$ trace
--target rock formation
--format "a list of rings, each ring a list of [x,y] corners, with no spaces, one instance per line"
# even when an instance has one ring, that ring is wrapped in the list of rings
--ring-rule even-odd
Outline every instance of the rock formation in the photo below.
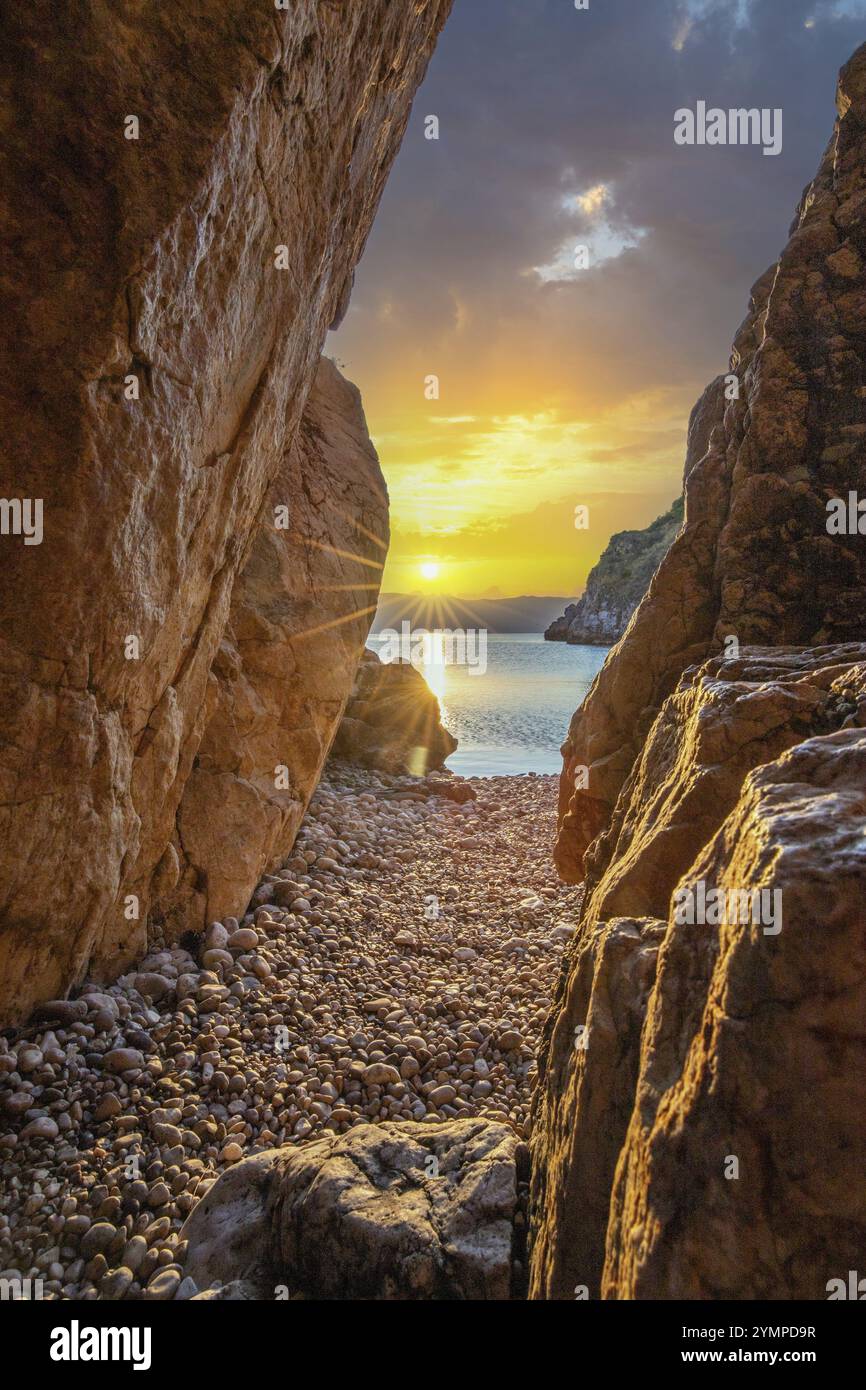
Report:
[[[577,602],[566,607],[564,615],[553,622],[544,633],[546,640],[566,642],[570,644],[610,646],[622,636],[654,573],[680,528],[683,518],[683,502],[681,498],[672,504],[671,508],[644,530],[623,532],[613,535],[601,557],[588,576],[585,592]]]
[[[408,662],[382,662],[374,651],[366,651],[358,668],[354,688],[333,746],[335,756],[389,773],[421,776],[443,767],[446,759],[457,747],[457,741],[442,725],[438,700],[420,673]]]
[[[862,726],[807,740],[749,775],[735,809],[689,870],[687,883],[705,881],[742,892],[771,885],[783,904],[782,929],[728,923],[698,927],[671,923],[659,959],[659,975],[648,1013],[633,1115],[618,1166],[611,1205],[602,1294],[614,1298],[826,1299],[828,1282],[860,1266],[866,1234],[864,1068],[866,1021],[863,895],[866,812],[866,731]],[[858,678],[862,702],[866,656],[863,648]]]
[[[864,1086],[866,1003],[862,901],[866,884],[866,646],[862,640],[866,558],[862,536],[829,531],[827,502],[866,488],[866,233],[866,45],[841,72],[835,133],[813,184],[806,190],[780,262],[758,281],[731,359],[730,378],[714,381],[692,415],[685,481],[685,523],[572,726],[565,746],[557,861],[568,881],[586,880],[581,922],[547,1027],[534,1132],[531,1296],[627,1298],[825,1299],[828,1282],[855,1268],[866,1237]],[[599,1122],[599,1096],[612,1098]]]
[[[181,1233],[189,1243],[185,1272],[204,1297],[424,1300],[508,1299],[512,1293],[513,1232],[522,1146],[509,1127],[476,1118],[434,1125],[407,1123],[355,1126],[346,1136],[326,1135],[300,1148],[264,1151],[227,1170],[191,1215]]]
[[[359,394],[327,359],[322,359],[294,442],[264,504],[246,564],[234,585],[228,625],[213,665],[208,696],[209,719],[178,809],[175,832],[167,853],[175,879],[152,901],[150,917],[171,937],[244,909],[263,872],[274,870],[290,850],[341,717],[372,618],[388,540],[388,499],[377,457],[369,438]]]
[[[0,1017],[19,1016],[93,969],[110,975],[144,946],[148,914],[195,871],[197,903],[205,904],[213,885],[199,881],[200,828],[189,861],[177,846],[196,814],[195,791],[179,811],[202,739],[231,681],[231,636],[222,650],[236,578],[248,563],[255,527],[291,447],[328,327],[344,310],[354,270],[449,0],[374,0],[349,8],[321,0],[299,0],[286,10],[234,0],[202,0],[195,24],[151,0],[78,10],[38,0],[3,14],[4,98],[14,114],[4,144],[4,202],[14,251],[0,269],[0,309],[13,351],[2,363],[4,498],[44,505],[42,544],[25,544],[22,534],[2,537],[0,681]],[[269,850],[293,816],[257,789],[248,796]],[[228,753],[202,769],[252,781]],[[296,789],[301,800],[311,753],[305,749]]]

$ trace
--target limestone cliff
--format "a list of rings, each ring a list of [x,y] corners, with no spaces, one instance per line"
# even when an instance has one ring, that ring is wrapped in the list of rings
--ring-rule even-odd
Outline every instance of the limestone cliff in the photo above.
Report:
[[[655,571],[681,526],[683,518],[682,498],[676,500],[668,511],[643,530],[619,532],[612,536],[603,554],[588,576],[584,594],[546,629],[545,639],[573,644],[610,646],[622,636]]]
[[[685,483],[685,524],[572,725],[565,750],[557,860],[565,878],[587,881],[581,923],[548,1023],[536,1107],[532,1209],[532,1295],[573,1299],[576,1286],[603,1298],[825,1299],[828,1282],[855,1267],[866,1237],[864,1065],[866,1002],[862,901],[866,884],[864,541],[858,533],[831,534],[826,503],[866,489],[866,45],[840,74],[836,130],[778,263],[758,281],[730,363],[737,391],[715,380],[692,415]]]
[[[353,273],[449,0],[366,0],[362,6],[298,0],[285,10],[238,0],[199,0],[194,16],[153,0],[71,7],[35,0],[5,9],[0,24],[4,102],[13,113],[3,141],[3,200],[13,248],[0,269],[0,314],[11,349],[0,364],[4,497],[43,501],[45,534],[39,546],[3,536],[0,601],[0,1018],[22,1015],[37,999],[59,994],[90,968],[109,974],[144,948],[149,910],[176,877],[171,846],[188,813],[178,810],[214,707],[212,669],[224,639],[236,578],[248,561],[256,524],[293,441],[328,327],[344,310]]]

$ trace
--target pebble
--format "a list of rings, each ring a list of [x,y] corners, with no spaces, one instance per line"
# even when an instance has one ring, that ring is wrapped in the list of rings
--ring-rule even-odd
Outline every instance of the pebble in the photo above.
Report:
[[[146,1300],[169,1300],[174,1298],[180,1286],[182,1275],[179,1268],[164,1268],[152,1276],[143,1295]]]
[[[103,1298],[110,1300],[118,1301],[122,1299],[132,1284],[134,1277],[133,1271],[125,1266],[120,1266],[104,1275],[100,1282],[100,1293]]]
[[[395,1067],[377,1062],[363,1069],[363,1078],[365,1085],[384,1085],[400,1083],[401,1078],[400,1072]]]
[[[39,1116],[30,1121],[22,1130],[19,1137],[22,1143],[34,1138],[43,1139],[55,1139],[59,1133],[59,1127],[57,1122],[49,1116]]]
[[[97,1222],[89,1227],[82,1236],[79,1247],[81,1255],[84,1259],[90,1259],[97,1254],[103,1254],[114,1242],[117,1236],[117,1229],[108,1222]]]
[[[117,1073],[143,1067],[144,1059],[142,1052],[135,1048],[128,1047],[112,1050],[104,1056],[103,1066],[106,1071]]]

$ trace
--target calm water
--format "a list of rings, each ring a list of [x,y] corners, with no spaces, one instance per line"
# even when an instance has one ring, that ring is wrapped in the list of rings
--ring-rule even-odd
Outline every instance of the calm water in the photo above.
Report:
[[[419,668],[439,698],[444,725],[459,739],[459,747],[446,764],[453,772],[470,777],[531,772],[559,773],[562,761],[559,751],[573,713],[585,697],[593,678],[603,664],[608,649],[546,642],[541,634],[490,635],[487,639],[487,671],[472,675],[465,665],[419,664]],[[382,644],[378,637],[370,637],[369,646],[378,651]]]

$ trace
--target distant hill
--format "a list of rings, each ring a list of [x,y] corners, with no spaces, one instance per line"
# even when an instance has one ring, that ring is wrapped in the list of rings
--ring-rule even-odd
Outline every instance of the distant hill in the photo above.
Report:
[[[414,629],[484,629],[492,633],[542,633],[561,612],[568,601],[567,597],[546,597],[524,596],[496,599],[461,599],[445,596],[386,594],[380,597],[372,632],[377,633],[387,628],[399,630],[402,620],[408,620]]]
[[[642,531],[627,531],[613,535],[598,562],[589,574],[584,595],[575,603],[568,605],[563,616],[558,617],[545,631],[545,638],[574,644],[609,646],[619,639],[648,587],[653,575],[681,526],[683,519],[683,498],[678,498],[666,513]]]

